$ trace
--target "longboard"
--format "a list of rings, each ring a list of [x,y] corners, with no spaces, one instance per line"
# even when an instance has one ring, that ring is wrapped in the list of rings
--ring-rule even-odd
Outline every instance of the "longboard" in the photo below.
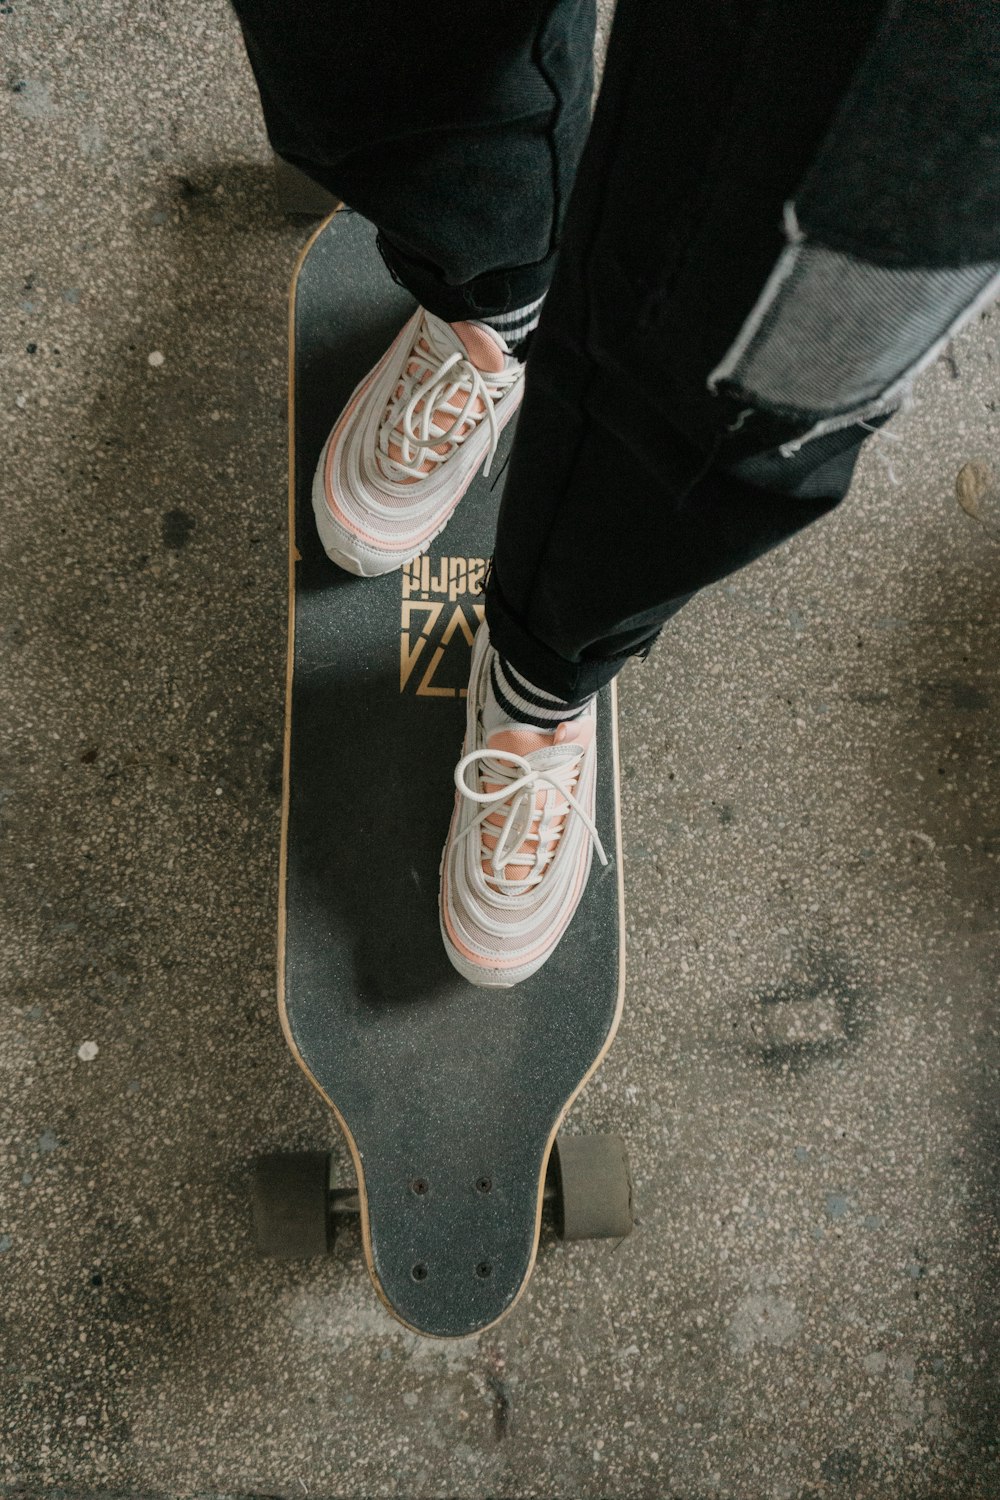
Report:
[[[568,1107],[610,1046],[620,1015],[624,982],[616,711],[614,687],[600,695],[597,821],[611,864],[594,866],[581,906],[552,960],[532,978],[504,992],[473,987],[455,973],[442,947],[437,912],[439,864],[455,796],[452,775],[461,751],[471,642],[484,608],[480,588],[493,543],[502,482],[478,477],[432,549],[399,572],[374,579],[354,578],[326,559],[317,534],[310,497],[315,466],[330,429],[357,383],[382,355],[415,306],[382,266],[371,224],[343,208],[322,223],[304,250],[293,277],[290,306],[289,631],[279,901],[278,999],[282,1025],[291,1052],[333,1113],[353,1155],[364,1253],[377,1293],[404,1325],[428,1335],[460,1336],[488,1326],[509,1311],[527,1282],[537,1250],[550,1151]],[[513,435],[509,424],[492,471],[501,474]]]

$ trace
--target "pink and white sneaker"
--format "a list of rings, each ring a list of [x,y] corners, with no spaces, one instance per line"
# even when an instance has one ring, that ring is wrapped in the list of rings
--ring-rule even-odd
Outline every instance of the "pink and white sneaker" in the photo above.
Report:
[[[595,847],[603,865],[608,862],[594,822],[596,778],[596,703],[550,732],[512,722],[486,735],[480,713],[486,698],[492,652],[485,623],[474,640],[463,753],[455,772],[456,795],[454,812],[441,864],[440,919],[444,947],[454,967],[473,985],[509,988],[533,974],[548,960],[567,929],[586,886]]]
[[[419,307],[374,370],[359,384],[330,435],[317,468],[313,488],[313,504],[321,540],[329,558],[353,574],[369,577],[393,571],[427,549],[445,525],[484,461],[487,474],[502,430],[517,410],[523,391],[524,364],[511,356],[502,335],[480,321],[448,323]]]

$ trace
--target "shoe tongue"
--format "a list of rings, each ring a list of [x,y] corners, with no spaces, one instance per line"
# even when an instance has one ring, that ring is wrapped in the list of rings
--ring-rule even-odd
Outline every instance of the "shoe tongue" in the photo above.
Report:
[[[594,736],[591,722],[568,721],[558,726],[554,732],[539,731],[532,726],[516,725],[492,733],[487,740],[487,749],[505,751],[523,756],[535,767],[559,763],[576,757]]]
[[[480,322],[457,322],[449,326],[464,347],[471,363],[484,373],[498,373],[504,369],[508,352],[507,346],[501,335],[487,325]]]

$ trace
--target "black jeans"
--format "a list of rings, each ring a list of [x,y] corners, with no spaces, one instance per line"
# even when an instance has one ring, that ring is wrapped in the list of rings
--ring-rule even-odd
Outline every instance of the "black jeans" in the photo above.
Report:
[[[452,320],[522,307],[551,285],[528,362],[525,398],[507,476],[486,605],[493,643],[534,684],[571,701],[582,699],[653,643],[664,621],[701,588],[745,564],[833,508],[847,492],[860,446],[896,406],[909,381],[967,316],[998,292],[1000,238],[1000,8],[993,0],[750,0],[619,0],[603,86],[588,137],[594,0],[440,0],[432,7],[404,7],[382,0],[235,0],[275,149],[376,223],[388,268],[432,311]]]

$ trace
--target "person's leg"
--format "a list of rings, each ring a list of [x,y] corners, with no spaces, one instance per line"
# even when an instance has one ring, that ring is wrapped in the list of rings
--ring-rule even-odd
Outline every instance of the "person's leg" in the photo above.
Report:
[[[891,393],[991,286],[1000,256],[1000,14],[987,0],[954,6],[923,0],[904,7],[867,0],[804,7],[796,0],[700,0],[695,6],[664,6],[653,0],[619,0],[601,97],[571,202],[558,268],[528,362],[527,387],[505,487],[486,611],[493,642],[508,663],[537,688],[577,704],[655,639],[661,624],[697,590],[748,562],[832,508],[846,493],[859,448],[894,402]]]
[[[551,277],[564,209],[589,123],[595,0],[493,0],[486,6],[443,0],[431,7],[398,6],[389,0],[234,0],[258,83],[271,142],[276,151],[375,223],[387,268],[421,305],[333,423],[317,469],[313,497],[318,533],[330,559],[353,574],[369,577],[397,569],[426,548],[447,523],[479,469],[490,464],[502,429],[515,415],[523,392],[524,358]]]
[[[497,316],[529,306],[545,293],[551,278],[563,213],[590,123],[595,0],[495,0],[471,7],[467,0],[439,0],[432,6],[399,5],[388,0],[233,0],[261,97],[269,137],[276,152],[376,224],[381,250],[391,271],[431,313],[449,321]]]
[[[892,407],[907,379],[978,301],[995,294],[1000,250],[1000,23],[993,0],[909,0],[908,5],[859,0],[810,7],[797,0],[700,0],[693,6],[619,0],[601,97],[570,205],[560,259],[531,354],[470,682],[467,738],[443,864],[440,910],[446,950],[456,967],[476,984],[515,984],[545,963],[570,923],[598,843],[592,826],[596,717],[589,696],[655,639],[661,624],[697,590],[748,562],[832,508],[845,495],[861,443]],[[558,711],[574,717],[551,729]]]

